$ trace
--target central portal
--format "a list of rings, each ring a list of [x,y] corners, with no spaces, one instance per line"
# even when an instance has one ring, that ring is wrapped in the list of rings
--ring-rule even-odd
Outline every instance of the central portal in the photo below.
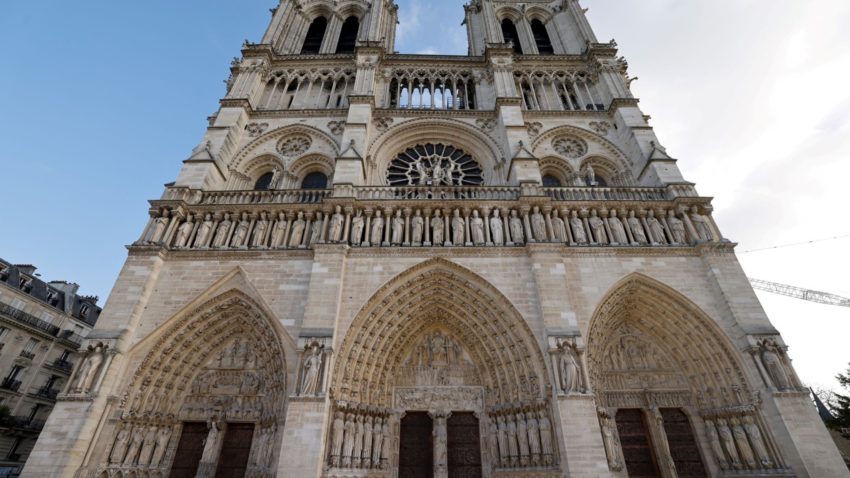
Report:
[[[479,421],[473,413],[453,413],[448,420],[448,478],[482,478],[482,466]]]

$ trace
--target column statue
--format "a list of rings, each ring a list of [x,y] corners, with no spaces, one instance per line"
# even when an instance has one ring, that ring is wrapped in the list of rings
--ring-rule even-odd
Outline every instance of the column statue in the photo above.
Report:
[[[231,241],[231,247],[236,248],[245,246],[245,241],[246,241],[250,224],[247,213],[243,212],[242,215],[241,220],[238,224]]]
[[[685,231],[685,226],[683,222],[675,215],[675,210],[668,210],[668,216],[667,221],[669,228],[675,244],[685,244],[687,243]]]
[[[119,464],[123,462],[123,459],[127,451],[132,430],[132,425],[128,423],[122,423],[117,434],[112,450],[109,457],[109,464]]]
[[[139,453],[145,437],[145,427],[141,426],[135,426],[133,429],[129,447],[122,463],[123,465],[127,466],[136,464]]]
[[[517,426],[513,416],[509,415],[506,419],[507,431],[508,445],[510,460],[510,466],[516,467],[519,463],[519,451],[517,437]]]
[[[721,470],[729,470],[729,463],[723,450],[715,424],[710,420],[705,420],[705,429],[708,440],[716,460]]]
[[[568,242],[568,237],[564,220],[559,217],[557,209],[552,212],[552,217],[551,219],[553,232],[554,236],[553,240],[558,243],[562,244]]]
[[[548,237],[545,219],[538,206],[534,206],[532,211],[531,222],[534,239],[538,242],[548,242]]]
[[[539,423],[534,412],[530,412],[526,414],[527,431],[528,435],[529,450],[531,457],[531,462],[533,466],[538,466],[542,463],[541,452],[541,446],[539,428]]]
[[[194,243],[194,247],[197,248],[206,247],[209,237],[209,235],[212,230],[214,224],[212,220],[212,215],[208,213],[204,218],[203,222],[200,225],[197,232]]]
[[[352,454],[352,467],[356,468],[360,468],[362,463],[362,458],[364,438],[365,429],[364,426],[364,419],[363,415],[358,414],[355,419],[355,427],[354,444]]]
[[[179,226],[177,236],[175,242],[175,247],[179,248],[183,248],[188,245],[188,241],[194,227],[193,216],[192,214],[188,214],[185,222],[184,222]]]
[[[441,212],[438,208],[435,212],[435,216],[431,219],[430,223],[431,227],[431,231],[432,245],[437,246],[442,245],[444,241],[444,220],[441,215]]]
[[[521,245],[525,244],[524,231],[522,220],[518,215],[517,210],[511,210],[509,224],[513,244]]]
[[[498,437],[500,461],[501,467],[508,467],[510,464],[510,449],[508,443],[508,438],[507,425],[504,416],[497,416],[498,428]]]
[[[341,466],[345,468],[350,468],[352,465],[352,458],[355,446],[355,437],[356,433],[355,416],[351,413],[347,413],[344,426],[345,434],[344,432],[343,450],[341,456]]]
[[[288,246],[291,248],[296,248],[300,247],[306,226],[306,222],[304,219],[304,213],[299,211],[295,220],[292,224]]]
[[[356,215],[352,218],[351,229],[351,237],[350,241],[353,246],[360,246],[363,241],[363,235],[365,224],[361,209],[354,214]]]
[[[596,242],[601,245],[605,245],[608,244],[607,233],[606,233],[604,221],[598,217],[596,209],[591,211],[591,215],[588,221],[591,231],[593,237]]]
[[[382,215],[382,212],[379,208],[376,212],[376,216],[373,218],[371,227],[370,236],[370,244],[374,246],[380,246],[383,241],[384,219]]]
[[[452,236],[452,242],[454,246],[464,246],[464,227],[465,229],[464,219],[460,215],[460,211],[455,208],[451,222]]]
[[[301,396],[311,396],[318,395],[320,386],[319,382],[321,374],[322,364],[322,353],[318,344],[314,344],[306,353],[303,368],[303,375],[301,391]]]
[[[770,454],[767,449],[766,445],[758,425],[754,421],[752,416],[744,416],[742,419],[744,429],[751,443],[762,469],[768,469],[773,468],[774,464]]]
[[[742,467],[741,461],[736,447],[734,438],[726,420],[720,418],[717,422],[717,430],[724,449],[730,459],[731,464],[734,469],[741,469]]]
[[[630,242],[626,233],[622,222],[617,216],[617,210],[611,210],[609,220],[609,226],[612,236],[612,242],[622,245],[629,245]]]
[[[517,440],[518,444],[520,465],[525,467],[530,464],[530,449],[528,437],[528,429],[524,413],[521,412],[516,415],[515,419],[517,426]]]
[[[230,216],[228,213],[225,213],[222,220],[218,225],[216,229],[215,237],[213,241],[212,247],[216,248],[220,248],[225,247],[231,225]]]
[[[598,411],[603,440],[606,451],[610,470],[621,471],[624,466],[624,462],[621,445],[619,439],[615,423],[608,410],[600,407]]]
[[[497,246],[502,246],[505,242],[503,224],[503,222],[500,216],[500,212],[498,208],[494,210],[493,215],[489,220],[489,226],[491,230],[491,235],[493,243]]]
[[[345,432],[345,423],[343,411],[335,411],[332,427],[331,464],[332,467],[338,467],[342,464],[340,458],[343,452],[343,443]]]
[[[313,220],[310,230],[309,234],[310,234],[307,245],[310,246],[321,243],[321,239],[324,226],[324,216],[322,212],[317,212],[315,220]]]
[[[156,440],[158,428],[155,426],[149,426],[146,433],[145,433],[138,462],[139,466],[147,466],[151,464],[152,457],[156,444]]]
[[[164,235],[169,222],[169,210],[163,209],[160,216],[155,219],[154,224],[154,228],[149,243],[153,244],[157,244],[161,243],[165,239]]]
[[[584,245],[588,243],[587,235],[586,235],[582,219],[578,217],[578,213],[574,210],[571,214],[570,224],[575,242],[580,245]]]
[[[404,236],[405,220],[402,216],[402,210],[398,209],[392,221],[392,232],[391,245],[396,246],[400,246],[404,241]]]
[[[583,392],[581,385],[581,369],[577,361],[576,355],[572,345],[568,343],[563,343],[560,347],[559,363],[560,381],[560,387],[562,392],[566,394],[577,393]]]
[[[420,246],[423,242],[424,232],[424,219],[421,214],[421,210],[416,210],[412,219],[411,220],[411,243],[416,246]]]
[[[481,246],[485,245],[484,220],[479,216],[478,210],[473,210],[472,214],[474,214],[470,220],[470,224],[472,240],[473,244],[477,246]]]
[[[757,463],[754,453],[749,443],[747,435],[745,430],[741,424],[736,418],[731,418],[730,424],[734,438],[738,448],[741,460],[749,469],[756,469],[760,468]]]
[[[632,233],[634,239],[638,244],[642,245],[646,245],[650,241],[648,241],[642,225],[639,220],[635,215],[634,211],[629,211],[627,222]]]
[[[765,340],[761,345],[762,350],[761,355],[762,362],[773,383],[778,391],[789,390],[793,388],[790,381],[782,359],[780,355],[781,351],[774,340]]]
[[[384,419],[382,433],[383,431],[383,436],[381,454],[381,469],[388,469],[392,451],[392,435],[390,429],[390,417],[385,417]]]
[[[94,383],[98,376],[104,361],[104,347],[100,344],[89,351],[77,373],[77,378],[74,385],[71,389],[74,393],[85,394],[93,392]]]
[[[709,242],[713,241],[713,235],[707,218],[699,213],[698,208],[696,206],[692,207],[690,217],[696,231],[699,236],[699,240],[703,242]]]
[[[150,467],[158,467],[164,465],[163,461],[172,433],[172,426],[161,426],[157,432],[156,443],[156,448],[150,462]]]
[[[265,247],[265,243],[266,233],[269,227],[269,223],[267,213],[262,212],[259,219],[256,223],[252,234],[251,245],[252,248],[258,248]]]
[[[434,421],[433,438],[434,436],[434,462],[435,478],[446,478],[448,470],[447,449],[447,428],[446,417],[443,415],[437,415]]]
[[[373,431],[373,445],[371,461],[373,468],[381,468],[381,456],[384,438],[383,431],[384,418],[380,417],[376,417],[374,422]]]
[[[540,410],[538,413],[538,419],[540,438],[540,442],[543,464],[546,465],[550,465],[554,463],[554,449],[551,423],[545,410]]]
[[[647,223],[651,240],[655,244],[666,245],[668,242],[665,235],[664,227],[656,217],[654,211],[650,209],[648,212]]]
[[[364,420],[363,445],[361,455],[361,468],[371,468],[372,464],[372,460],[371,456],[373,443],[373,416],[366,416]]]
[[[339,243],[342,239],[345,217],[342,212],[342,208],[338,204],[335,208],[333,216],[331,217],[328,236],[328,242],[333,243]],[[321,221],[317,221],[319,224]]]

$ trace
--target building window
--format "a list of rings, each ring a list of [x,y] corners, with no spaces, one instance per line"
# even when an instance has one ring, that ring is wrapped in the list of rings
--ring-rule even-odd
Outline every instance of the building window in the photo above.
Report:
[[[562,187],[561,181],[556,177],[550,174],[548,174],[543,176],[542,181],[544,187]]]
[[[259,178],[255,184],[254,189],[262,191],[270,189],[271,183],[274,178],[274,172],[270,172],[265,174],[264,174]]]
[[[346,19],[341,29],[340,35],[336,51],[337,54],[350,54],[354,53],[359,29],[359,18],[352,16]]]
[[[522,47],[519,40],[519,36],[515,25],[512,20],[505,18],[501,23],[501,27],[505,43],[513,43],[513,49],[516,54],[523,54]]]
[[[14,439],[14,441],[6,458],[12,461],[17,461],[20,459],[20,455],[18,454],[18,450],[23,442],[25,438],[19,437]]]
[[[65,349],[57,360],[57,362],[67,362],[70,356],[71,352]]]
[[[482,169],[478,163],[471,155],[451,145],[440,143],[424,143],[408,149],[398,155],[391,163],[387,171],[387,183],[392,186],[475,186],[482,185],[484,181]]]
[[[0,342],[2,342],[6,337],[9,331],[10,330],[6,327],[4,327],[0,326]]]
[[[540,20],[536,19],[531,21],[531,28],[538,51],[541,54],[554,54],[554,50],[545,26]]]
[[[31,338],[24,347],[23,352],[29,354],[34,354],[34,351],[39,342],[38,340]]]
[[[327,189],[328,183],[328,177],[324,174],[320,172],[315,172],[307,175],[302,182],[301,189]]]
[[[317,54],[320,52],[327,26],[327,19],[321,15],[312,22],[309,28],[300,54]]]
[[[7,377],[8,382],[9,381],[16,381],[20,378],[21,373],[24,369],[25,368],[19,365],[14,365]]]

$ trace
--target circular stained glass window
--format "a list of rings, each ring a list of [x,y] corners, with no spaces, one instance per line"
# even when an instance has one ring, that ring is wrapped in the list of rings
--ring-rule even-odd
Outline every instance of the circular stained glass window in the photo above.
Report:
[[[467,153],[450,145],[427,143],[412,147],[399,154],[391,163],[387,173],[388,183],[393,186],[458,186],[483,185],[483,175],[480,165]]]

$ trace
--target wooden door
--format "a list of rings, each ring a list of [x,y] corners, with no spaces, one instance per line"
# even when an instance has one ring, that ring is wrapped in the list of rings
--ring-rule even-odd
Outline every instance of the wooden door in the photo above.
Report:
[[[656,461],[648,428],[643,412],[639,409],[622,409],[618,411],[615,419],[629,478],[657,478],[661,477]]]
[[[196,474],[203,454],[204,442],[208,434],[207,425],[204,423],[188,422],[183,424],[180,439],[170,473],[170,478],[194,478]]]
[[[679,409],[661,409],[665,431],[669,444],[671,453],[679,478],[703,478],[707,476],[697,443],[688,417]]]
[[[448,478],[482,478],[482,464],[479,420],[471,413],[453,413],[450,417],[447,424],[448,430]]]
[[[401,421],[400,435],[399,477],[410,478],[433,478],[433,438],[432,434],[433,424],[432,420],[426,412],[408,412]]]
[[[234,423],[228,423],[217,465],[216,478],[244,478],[247,469],[251,446],[253,438],[254,428],[254,424]]]

